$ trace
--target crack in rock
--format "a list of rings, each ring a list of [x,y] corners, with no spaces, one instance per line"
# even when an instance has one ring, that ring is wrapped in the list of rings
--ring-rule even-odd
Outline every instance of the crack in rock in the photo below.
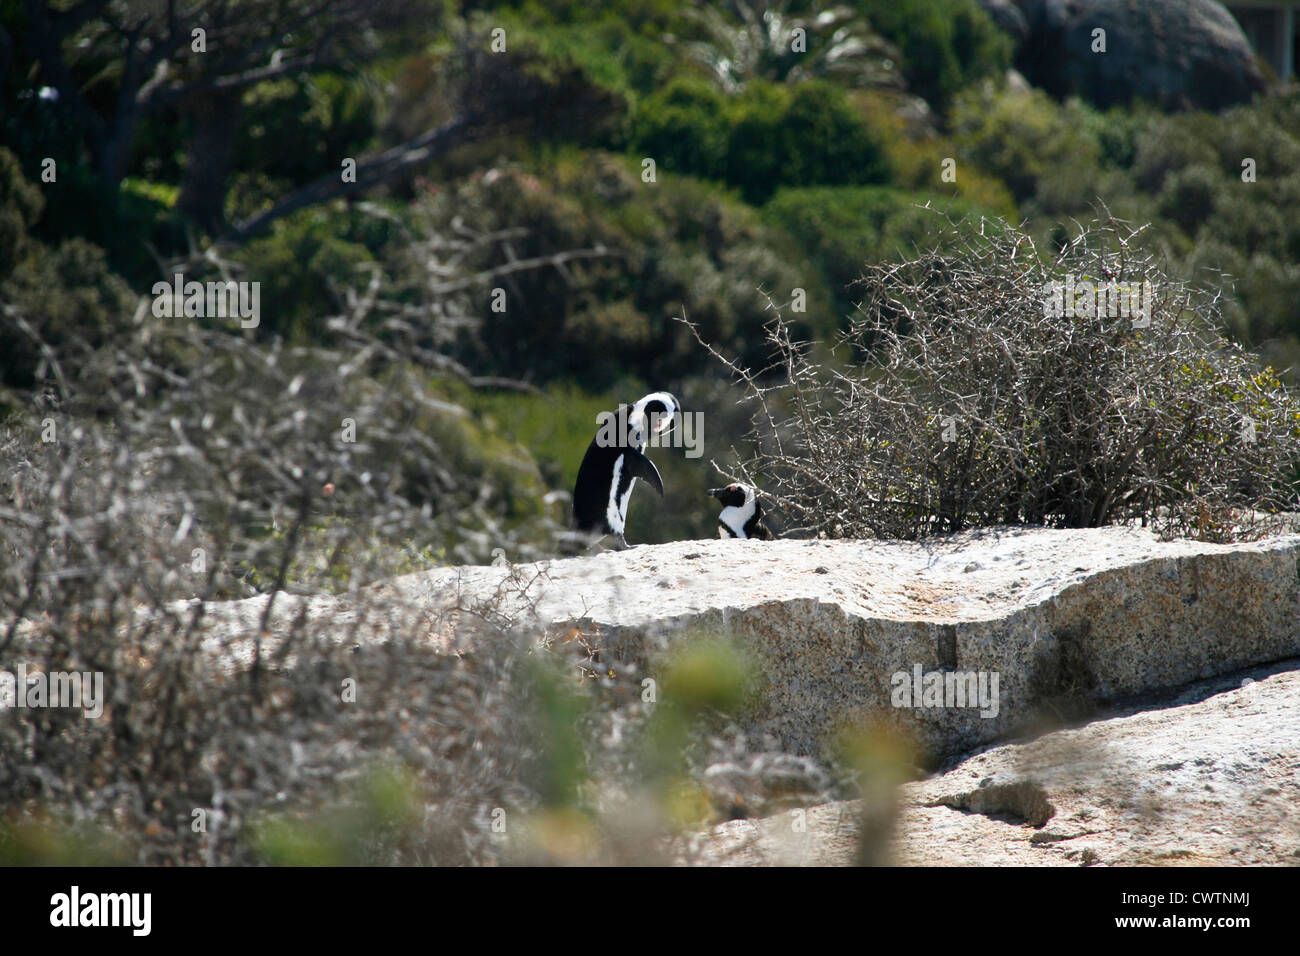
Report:
[[[982,783],[978,789],[943,796],[927,804],[932,807],[940,806],[992,816],[1002,814],[1013,816],[1037,828],[1044,826],[1056,813],[1045,789],[1035,781],[1025,779],[1009,783],[995,784]]]

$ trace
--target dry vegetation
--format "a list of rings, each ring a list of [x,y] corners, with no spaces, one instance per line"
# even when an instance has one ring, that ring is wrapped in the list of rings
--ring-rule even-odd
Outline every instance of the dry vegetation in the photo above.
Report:
[[[426,391],[427,371],[455,371],[435,348],[411,337],[406,306],[372,334],[355,318],[376,308],[353,294],[331,324],[331,345],[297,349],[183,321],[154,324],[143,314],[130,338],[76,355],[74,378],[49,348],[42,409],[7,423],[0,452],[0,660],[32,672],[101,672],[107,698],[101,718],[58,707],[0,711],[0,861],[21,862],[482,864],[500,862],[643,862],[691,856],[686,831],[709,820],[827,798],[846,784],[811,761],[770,752],[731,731],[722,715],[740,704],[741,666],[713,643],[703,646],[708,677],[665,692],[672,703],[646,706],[637,667],[602,661],[592,643],[557,639],[502,617],[491,602],[438,616],[374,582],[436,563],[487,560],[493,547],[524,554],[538,527],[506,522],[508,505],[457,458],[459,409]],[[518,572],[508,586],[526,598],[530,581]],[[340,415],[354,420],[356,441],[344,440]]]
[[[1046,254],[1024,232],[997,220],[959,228],[936,214],[936,225],[948,231],[946,251],[921,252],[902,264],[867,264],[859,286],[863,301],[830,361],[820,361],[778,312],[767,329],[774,359],[768,369],[750,370],[712,349],[744,384],[755,412],[752,442],[736,469],[741,477],[770,491],[791,531],[836,537],[916,537],[980,526],[1023,523],[1076,528],[1135,521],[1171,533],[1217,539],[1267,528],[1260,516],[1296,509],[1300,474],[1300,401],[1220,330],[1219,297],[1171,279],[1139,241],[1141,231],[1108,217],[1080,227],[1074,237]],[[1149,316],[1052,314],[1044,306],[1046,284],[1071,276],[1078,282],[1152,283]]]

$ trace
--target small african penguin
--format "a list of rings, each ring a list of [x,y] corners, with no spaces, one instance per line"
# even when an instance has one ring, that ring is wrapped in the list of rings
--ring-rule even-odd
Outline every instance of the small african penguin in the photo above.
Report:
[[[580,466],[573,494],[574,522],[579,531],[617,535],[620,549],[629,547],[624,536],[629,499],[637,478],[643,478],[662,496],[664,492],[662,481],[654,465],[644,453],[651,435],[663,435],[674,427],[680,408],[676,398],[668,392],[660,391],[645,395],[630,408],[621,405],[613,420],[618,427],[610,428],[603,425],[590,444]]]
[[[762,522],[762,509],[756,489],[746,484],[734,483],[724,487],[710,490],[709,494],[717,499],[724,506],[718,518],[719,538],[759,539],[766,540],[772,539],[772,533]]]

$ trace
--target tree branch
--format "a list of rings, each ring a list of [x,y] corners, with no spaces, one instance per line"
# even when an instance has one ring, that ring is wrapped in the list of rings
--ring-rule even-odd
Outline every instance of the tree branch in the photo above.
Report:
[[[473,135],[472,124],[479,118],[473,114],[465,114],[357,165],[355,182],[342,182],[339,171],[332,171],[283,197],[266,210],[235,225],[217,240],[217,245],[224,246],[238,244],[262,231],[271,223],[301,209],[371,188],[466,141]]]

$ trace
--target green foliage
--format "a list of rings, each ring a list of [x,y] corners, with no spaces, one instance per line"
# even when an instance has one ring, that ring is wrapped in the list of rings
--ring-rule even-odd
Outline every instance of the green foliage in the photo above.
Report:
[[[918,248],[929,248],[934,238],[934,212],[923,208],[926,203],[948,211],[955,219],[984,212],[967,201],[920,193],[907,193],[887,187],[819,187],[802,189],[781,189],[763,208],[764,219],[791,235],[824,272],[835,293],[838,312],[842,315],[851,310],[856,299],[852,285],[860,278],[864,262],[900,261]]]
[[[591,698],[573,681],[572,672],[561,668],[556,660],[548,656],[534,655],[529,658],[528,681],[541,750],[536,761],[537,791],[541,802],[551,810],[576,808],[582,795],[582,787],[588,776],[581,722],[591,708]]]
[[[813,78],[829,79],[850,87],[897,87],[902,84],[897,70],[898,51],[874,32],[869,24],[849,6],[806,9],[807,4],[782,0],[731,0],[725,13],[721,3],[686,8],[683,14],[699,39],[686,39],[680,47],[688,58],[703,66],[724,91],[733,94],[755,79],[791,84]],[[667,36],[668,43],[678,43],[678,37]]]
[[[791,88],[758,82],[750,83],[740,95],[730,99],[700,81],[679,80],[639,104],[631,120],[630,147],[638,155],[652,157],[661,170],[720,180],[739,188],[746,202],[761,203],[781,186],[882,183],[888,175],[882,148],[850,105],[844,91],[826,82],[810,81]]]
[[[739,98],[727,149],[727,182],[738,185],[746,201],[762,204],[779,186],[842,185],[885,182],[888,174],[882,150],[858,115],[851,109],[843,92],[826,82],[806,82],[789,91],[760,89]]]
[[[725,179],[730,107],[726,96],[702,80],[677,79],[639,104],[631,119],[630,148],[654,159],[657,166],[664,170],[711,179]]]
[[[43,211],[44,199],[39,188],[24,177],[19,158],[7,148],[0,147],[0,279],[8,277],[27,250],[32,229]]]
[[[1161,214],[1179,226],[1186,233],[1194,235],[1198,229],[1215,211],[1218,188],[1221,177],[1214,168],[1203,165],[1193,165],[1176,171],[1166,178],[1158,197],[1158,207]]]
[[[1212,139],[1216,122],[1207,114],[1194,114],[1180,121],[1172,122],[1156,119],[1136,138],[1133,173],[1136,184],[1141,188],[1153,192],[1158,192],[1171,172],[1193,165],[1217,166],[1217,158]]]
[[[904,116],[910,105],[899,94],[877,91],[861,91],[852,94],[852,102],[886,151],[891,185],[903,190],[928,192],[940,195],[954,195],[1005,217],[1014,218],[1017,211],[1015,201],[1003,181],[973,163],[963,160],[952,167],[956,180],[944,176],[949,160],[958,160],[960,151],[950,138],[936,133],[923,124],[909,123]]]
[[[478,0],[470,0],[462,5],[466,11],[489,9],[495,14],[515,13],[519,15],[534,28],[549,25],[572,27],[592,26],[593,15],[598,15],[604,19],[597,22],[616,22],[626,25],[634,34],[656,42],[665,31],[679,30],[683,25],[681,4],[674,0],[611,0],[601,3],[596,11],[587,0],[506,0],[502,2],[482,2]]]
[[[1300,219],[1290,213],[1300,205],[1300,91],[1285,90],[1218,115],[1195,113],[1153,117],[1137,139],[1132,171],[1133,189],[1151,189],[1157,196],[1156,214],[1176,226],[1178,234],[1165,240],[1182,255],[1184,272],[1205,282],[1211,269],[1235,280],[1236,297],[1225,305],[1233,330],[1248,344],[1262,349],[1267,360],[1289,371],[1286,377],[1295,382],[1300,361],[1300,315],[1296,314],[1297,266],[1300,255]],[[1244,160],[1254,160],[1255,182],[1243,182]]]
[[[233,258],[247,267],[247,279],[261,282],[261,320],[258,332],[263,335],[279,334],[292,341],[309,342],[320,339],[326,318],[339,307],[338,297],[347,284],[361,281],[366,269],[375,261],[377,251],[391,238],[392,224],[374,217],[324,208],[314,208],[273,224],[270,234],[247,243]]]
[[[684,308],[720,336],[747,351],[758,348],[768,300],[759,289],[770,289],[784,300],[796,286],[809,288],[809,324],[833,329],[833,320],[823,309],[828,298],[802,265],[802,258],[785,237],[765,227],[756,212],[705,184],[660,172],[657,183],[642,183],[633,161],[586,152],[555,155],[542,177],[510,166],[487,177],[428,195],[420,207],[422,229],[441,230],[457,216],[485,232],[510,228],[522,231],[510,244],[517,258],[542,257],[559,250],[605,248],[609,255],[569,262],[564,268],[512,274],[502,285],[509,295],[505,313],[489,309],[487,284],[466,291],[464,310],[482,318],[475,335],[466,338],[462,360],[486,372],[540,381],[573,378],[592,390],[603,390],[632,370],[638,379],[663,383],[707,367],[672,317]],[[486,245],[467,258],[472,265],[488,269],[502,263],[502,249]]]
[[[537,51],[548,59],[567,60],[581,65],[595,83],[629,96],[647,94],[662,87],[672,74],[674,61],[670,52],[660,41],[639,34],[627,21],[610,16],[607,9],[602,8],[598,20],[585,17],[579,22],[527,27],[525,35]]]
[[[382,765],[372,769],[337,803],[308,815],[266,814],[252,826],[251,841],[255,850],[267,864],[278,866],[360,866],[385,861],[384,851],[409,852],[410,837],[418,831],[423,813],[417,783],[409,773],[397,767]]]
[[[84,823],[71,824],[42,813],[31,816],[14,815],[7,819],[0,819],[0,866],[9,867],[51,866],[80,867],[129,865],[132,861],[129,842],[121,836],[101,827]]]
[[[1103,112],[1084,102],[1074,102],[1073,106],[1081,118],[1084,131],[1099,144],[1102,168],[1128,170],[1132,168],[1136,160],[1140,136],[1157,120],[1158,115],[1151,108],[1139,105],[1131,109],[1113,107]]]
[[[664,799],[685,810],[681,796],[686,774],[685,755],[693,734],[724,717],[737,716],[750,700],[755,674],[754,666],[736,644],[723,637],[705,633],[686,640],[667,662],[657,683],[655,707],[645,728],[643,772],[649,785],[659,791]]]
[[[1077,212],[1098,196],[1101,148],[1082,128],[1082,106],[1073,102],[1062,108],[1040,90],[1018,91],[986,85],[966,91],[953,103],[951,118],[954,140],[964,156],[1003,180],[1019,203],[1034,199],[1044,213]]]
[[[68,238],[51,249],[34,237],[34,228],[43,211],[43,193],[24,177],[15,156],[0,147],[0,300],[15,310],[0,323],[0,385],[30,389],[41,357],[38,339],[53,347],[67,374],[74,374],[86,352],[107,342],[130,321],[135,301],[124,281],[111,270],[103,250],[80,238]]]
[[[383,107],[373,86],[357,78],[323,74],[299,79],[282,79],[254,86],[242,96],[240,121],[235,144],[235,155],[238,159],[231,185],[240,201],[227,213],[233,218],[246,217],[296,186],[309,182],[326,170],[337,169],[341,157],[362,155],[373,141]]]
[[[929,101],[936,110],[945,111],[956,94],[976,81],[1001,74],[1010,66],[1012,47],[1011,39],[998,28],[974,0],[854,0],[853,6],[864,14],[877,32],[897,46],[902,53],[902,68],[911,90]]]

